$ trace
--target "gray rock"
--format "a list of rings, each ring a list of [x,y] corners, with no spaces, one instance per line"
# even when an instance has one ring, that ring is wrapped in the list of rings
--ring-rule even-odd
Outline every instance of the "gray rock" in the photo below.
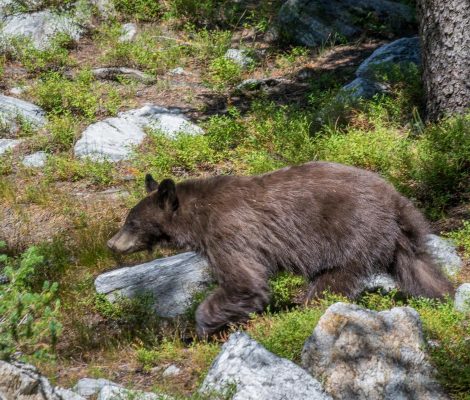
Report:
[[[137,25],[133,23],[127,23],[122,26],[122,34],[119,38],[119,42],[129,42],[133,41],[137,33]]]
[[[114,386],[104,386],[98,395],[97,400],[172,400],[173,398],[169,396],[163,394],[159,394],[135,390],[131,390]]]
[[[392,276],[383,272],[382,274],[375,274],[363,281],[363,287],[362,291],[375,292],[378,290],[381,290],[387,293],[393,290],[398,288],[397,284]]]
[[[432,234],[428,236],[427,245],[430,253],[446,274],[450,276],[454,276],[459,273],[462,268],[463,263],[461,259],[457,253],[456,248],[452,240],[443,238]]]
[[[356,77],[367,79],[376,79],[376,69],[382,65],[390,64],[405,65],[412,63],[412,64],[421,65],[421,51],[419,39],[418,37],[412,37],[410,38],[402,38],[382,46],[377,49],[365,60],[361,63],[356,72]]]
[[[2,130],[13,132],[17,131],[19,128],[18,123],[24,123],[29,124],[34,128],[41,128],[46,124],[45,111],[36,105],[16,98],[2,95],[0,95],[0,118],[2,126]]]
[[[224,56],[225,58],[230,60],[237,64],[242,68],[246,68],[254,64],[254,60],[248,55],[247,51],[238,49],[228,49]]]
[[[265,92],[269,92],[270,89],[282,84],[286,84],[289,82],[287,79],[279,78],[251,78],[243,81],[235,87],[235,92],[239,92],[244,93],[261,91]]]
[[[371,80],[360,77],[355,79],[347,85],[343,86],[337,96],[337,99],[344,102],[361,98],[368,99],[372,98],[376,93],[382,93],[387,91],[387,85]]]
[[[325,400],[331,398],[324,393],[320,383],[298,366],[290,361],[279,357],[271,353],[245,333],[237,332],[230,336],[228,341],[224,344],[220,353],[212,365],[199,391],[206,394],[212,391],[222,392],[234,390],[233,400],[273,400],[300,399]],[[232,389],[233,384],[237,387]]]
[[[280,32],[283,37],[299,44],[311,47],[315,47],[341,36],[350,39],[364,32],[364,25],[371,14],[379,23],[388,25],[392,31],[400,33],[402,29],[413,22],[413,12],[411,8],[397,1],[379,0],[287,0],[279,11],[278,22]]]
[[[142,108],[119,113],[117,117],[109,118],[91,125],[85,129],[81,137],[75,145],[74,150],[76,156],[82,158],[90,158],[97,161],[109,160],[114,162],[123,160],[130,157],[134,147],[138,145],[144,140],[145,136],[144,129],[147,128],[158,130],[172,139],[180,132],[193,135],[204,133],[202,129],[188,120],[179,109],[168,109],[152,105],[147,105]]]
[[[146,293],[152,293],[154,297],[154,307],[157,315],[170,318],[185,314],[191,305],[194,295],[207,289],[213,281],[209,272],[207,263],[204,259],[192,252],[188,252],[171,257],[156,260],[132,267],[121,268],[99,275],[94,282],[97,293],[105,294],[109,301],[114,301],[121,296],[131,298]]]
[[[455,298],[454,307],[457,311],[465,313],[470,313],[470,283],[464,283],[458,287],[455,294]]]
[[[87,398],[92,396],[96,396],[103,388],[105,386],[113,386],[120,387],[122,386],[106,379],[102,379],[82,378],[77,383],[72,390],[79,395]]]
[[[44,167],[47,160],[47,153],[43,151],[39,151],[32,154],[25,156],[22,161],[22,164],[27,167],[32,168],[40,168]]]
[[[14,87],[9,90],[9,93],[16,96],[20,95],[24,93],[26,89],[23,87]]]
[[[343,87],[337,95],[336,99],[342,102],[354,101],[360,98],[367,99],[372,98],[375,94],[387,92],[388,87],[385,83],[379,82],[381,81],[379,72],[381,68],[387,68],[391,65],[405,66],[411,64],[421,65],[421,55],[419,37],[413,37],[411,38],[403,38],[387,44],[377,49],[365,60],[361,63],[356,72],[357,78]]]
[[[95,6],[101,16],[105,19],[110,18],[116,15],[116,11],[112,0],[91,0],[90,3]]]
[[[0,273],[0,285],[5,285],[9,283],[10,281],[10,279],[4,274]]]
[[[52,39],[59,33],[67,34],[73,41],[78,41],[83,33],[83,29],[74,19],[67,15],[61,15],[48,10],[31,13],[13,15],[3,18],[3,24],[0,29],[0,36],[3,46],[7,46],[10,39],[17,37],[24,37],[30,40],[32,44],[39,49],[46,49],[50,44]]]
[[[306,342],[302,351],[302,366],[325,384],[325,389],[333,398],[346,399],[396,400],[401,399],[448,399],[433,377],[433,370],[422,349],[424,344],[419,315],[415,310],[409,307],[401,307],[381,312],[371,311],[352,304],[336,303],[328,308],[319,321],[312,334]]]
[[[171,75],[184,75],[188,73],[181,67],[177,67],[167,72]]]
[[[85,400],[84,397],[83,397],[76,393],[70,390],[58,387],[55,388],[55,393],[58,395],[60,400]]]
[[[68,390],[60,388],[53,387],[47,379],[39,374],[35,367],[30,365],[17,362],[8,363],[0,360],[0,399],[30,400],[85,400],[84,398]]]
[[[174,365],[171,365],[165,369],[162,374],[163,377],[173,377],[178,375],[181,373],[181,369],[178,367]]]
[[[98,79],[109,80],[116,80],[120,77],[128,78],[147,84],[151,84],[157,81],[155,77],[141,71],[134,69],[122,67],[106,67],[104,68],[97,68],[92,70],[94,77]]]
[[[0,18],[11,15],[16,14],[27,11],[29,12],[36,11],[47,5],[47,1],[43,0],[0,0]]]
[[[3,154],[9,150],[11,150],[21,143],[21,140],[9,139],[0,139],[0,155],[2,155]]]

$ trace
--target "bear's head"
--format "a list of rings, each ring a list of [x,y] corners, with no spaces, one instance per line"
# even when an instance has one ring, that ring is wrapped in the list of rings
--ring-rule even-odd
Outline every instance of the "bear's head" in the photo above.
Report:
[[[168,227],[173,214],[178,208],[179,204],[176,192],[176,187],[174,181],[170,179],[165,179],[159,184],[155,181],[151,175],[147,174],[145,178],[145,184],[148,195],[135,206],[130,211],[123,226],[107,243],[108,247],[114,252],[122,254],[129,254],[143,250],[151,250],[155,245],[159,244],[170,243],[171,239],[165,227]]]

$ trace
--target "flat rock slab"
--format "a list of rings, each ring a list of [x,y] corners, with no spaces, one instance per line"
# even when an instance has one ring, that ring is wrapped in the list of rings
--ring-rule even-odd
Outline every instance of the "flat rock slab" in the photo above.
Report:
[[[86,399],[69,390],[53,387],[47,379],[39,374],[35,367],[26,364],[18,363],[10,363],[0,360],[0,399],[12,400],[85,400]]]
[[[237,332],[230,336],[229,340],[224,344],[220,353],[212,365],[199,392],[208,393],[215,391],[223,393],[229,391],[234,390],[233,400],[308,400],[324,400],[331,399],[323,390],[321,384],[300,367],[288,360],[279,357],[271,353],[245,333]]]
[[[92,70],[92,74],[93,74],[95,78],[105,80],[117,80],[121,77],[141,82],[147,84],[151,84],[156,82],[156,78],[148,74],[138,70],[129,68],[121,67],[107,67],[103,68],[97,68]]]
[[[158,130],[169,137],[174,138],[180,133],[194,135],[203,133],[202,129],[187,119],[179,109],[169,109],[152,105],[147,105],[142,108],[119,113],[117,117],[109,118],[91,125],[83,132],[81,137],[75,145],[74,150],[75,155],[80,158],[90,158],[96,161],[102,161],[106,160],[114,162],[127,159],[131,156],[133,149],[143,141],[146,136],[143,129],[148,128]]]
[[[329,307],[319,321],[312,334],[307,340],[302,351],[302,366],[323,383],[327,392],[335,399],[369,399],[373,400],[422,399],[448,399],[434,378],[432,369],[422,349],[424,344],[419,315],[415,310],[409,307],[394,308],[389,311],[377,312],[365,309],[353,304],[337,303]]]
[[[56,35],[60,33],[68,35],[73,41],[78,41],[83,33],[83,29],[70,17],[66,15],[61,15],[48,10],[37,12],[13,15],[4,18],[2,26],[0,29],[0,37],[6,46],[10,39],[17,37],[23,37],[30,40],[33,46],[39,49],[45,49],[50,45],[51,41]]]
[[[0,95],[0,119],[3,130],[8,130],[10,133],[19,130],[19,124],[24,123],[29,124],[35,128],[41,128],[46,124],[45,111],[35,104],[12,97],[8,96]]]
[[[154,309],[159,317],[173,318],[185,314],[191,305],[194,295],[205,290],[212,284],[213,280],[210,274],[207,261],[192,251],[174,256],[153,261],[132,267],[121,268],[99,275],[94,282],[97,293],[105,294],[109,301],[114,301],[121,296],[132,298],[142,294],[151,293],[154,297]]]
[[[281,8],[278,17],[278,24],[283,37],[299,44],[310,47],[319,46],[340,36],[344,38],[350,39],[364,32],[367,28],[367,21],[372,14],[375,21],[388,26],[390,30],[398,33],[413,24],[414,13],[411,8],[397,1],[381,0],[287,0]]]
[[[9,139],[0,139],[0,156],[9,150],[11,150],[15,147],[21,143],[21,140]]]

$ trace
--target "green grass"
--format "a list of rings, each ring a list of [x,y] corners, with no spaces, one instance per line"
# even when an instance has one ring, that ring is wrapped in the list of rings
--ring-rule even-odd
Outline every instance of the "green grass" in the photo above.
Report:
[[[37,104],[53,115],[70,116],[70,114],[83,118],[88,122],[92,122],[98,115],[115,115],[121,103],[121,98],[117,91],[111,84],[99,82],[95,80],[90,70],[85,69],[78,72],[74,80],[69,80],[60,73],[56,72],[48,72],[43,74],[32,91],[32,95],[36,100]]]
[[[51,41],[47,49],[43,50],[37,49],[28,38],[20,37],[14,38],[9,41],[9,48],[7,54],[9,58],[19,61],[29,73],[37,73],[42,71],[59,70],[72,66],[73,62],[69,57],[69,50],[72,44],[72,39],[67,35],[62,33],[56,35]]]

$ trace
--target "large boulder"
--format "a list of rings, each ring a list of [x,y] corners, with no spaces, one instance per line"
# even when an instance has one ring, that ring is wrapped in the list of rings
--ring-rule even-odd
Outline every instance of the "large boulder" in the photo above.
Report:
[[[414,23],[414,13],[410,7],[398,1],[380,0],[287,0],[281,8],[278,16],[279,26],[282,36],[299,44],[310,47],[315,47],[334,39],[338,36],[349,39],[357,36],[369,28],[371,24],[386,26],[393,33],[399,33]]]
[[[51,44],[51,40],[58,34],[67,34],[73,41],[78,41],[83,33],[83,28],[74,18],[69,15],[56,13],[49,10],[44,10],[36,12],[20,14],[16,14],[4,17],[2,23],[0,30],[0,40],[3,48],[8,50],[11,39],[20,37],[28,39],[35,48],[40,49],[45,49]]]
[[[381,78],[381,74],[386,70],[392,66],[397,66],[400,68],[407,68],[411,63],[417,66],[421,66],[421,50],[418,36],[410,38],[402,38],[382,46],[377,49],[366,59],[362,62],[356,71],[356,79],[342,87],[337,97],[341,102],[346,102],[360,98],[369,99],[378,93],[383,93],[388,90],[388,86]]]
[[[83,132],[81,137],[75,145],[74,150],[75,155],[80,158],[90,158],[97,161],[101,161],[106,160],[114,162],[123,160],[130,157],[134,147],[140,144],[146,136],[144,130],[146,128],[158,130],[169,137],[174,138],[179,132],[194,135],[203,133],[202,129],[187,119],[179,109],[169,109],[152,105],[147,105],[142,108],[119,113],[117,117],[109,118],[91,125]]]
[[[43,109],[36,105],[23,100],[8,96],[0,95],[0,120],[1,130],[7,133],[14,133],[19,130],[22,124],[27,124],[36,129],[43,127],[46,123],[45,112]]]
[[[421,49],[419,39],[418,37],[412,37],[408,38],[402,38],[382,46],[375,50],[367,59],[362,62],[356,71],[356,76],[365,79],[377,79],[376,72],[380,67],[392,64],[400,66],[406,66],[410,64],[421,65]]]
[[[191,306],[195,294],[205,291],[211,285],[213,281],[206,261],[195,253],[189,252],[170,257],[156,260],[132,267],[121,268],[99,275],[95,281],[95,287],[97,292],[105,295],[110,302],[123,297],[131,298],[148,293],[153,295],[156,314],[161,317],[173,318],[185,314]]]
[[[336,303],[329,307],[306,342],[302,351],[302,366],[323,383],[326,391],[335,399],[369,399],[373,400],[420,399],[449,399],[433,377],[433,370],[423,351],[424,344],[419,315],[415,310],[409,307],[401,307],[381,312],[371,311],[352,304]]]
[[[206,377],[200,390],[203,394],[214,391],[222,393],[234,390],[232,400],[274,400],[297,399],[326,400],[331,398],[323,390],[321,384],[300,367],[288,360],[279,357],[271,353],[245,333],[237,332],[230,336],[229,340],[224,344],[220,353],[212,365]]]
[[[10,363],[0,360],[0,399],[11,400],[84,400],[86,399],[73,392],[62,388],[53,387],[45,377],[39,374],[37,370],[33,366],[16,362]]]

